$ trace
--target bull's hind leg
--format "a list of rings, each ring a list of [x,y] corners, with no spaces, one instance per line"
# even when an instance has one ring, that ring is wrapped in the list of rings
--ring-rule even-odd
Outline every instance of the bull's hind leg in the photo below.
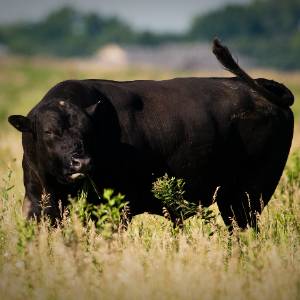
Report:
[[[231,227],[234,219],[239,227],[244,228],[248,226],[257,227],[257,217],[268,203],[274,192],[281,176],[288,157],[293,134],[293,117],[292,113],[289,109],[285,110],[273,107],[272,115],[260,112],[249,114],[243,118],[236,119],[233,128],[233,145],[232,149],[237,149],[236,155],[232,157],[232,161],[236,161],[234,157],[241,158],[231,171],[232,178],[224,178],[231,181],[224,184],[219,191],[217,201],[220,211],[226,225]]]
[[[257,228],[257,218],[271,198],[277,186],[285,166],[289,150],[289,142],[276,145],[274,143],[272,149],[274,150],[263,157],[251,168],[249,164],[240,174],[241,181],[231,185],[224,185],[218,190],[217,201],[220,212],[226,225],[232,229],[234,220],[240,228],[245,228],[248,226]]]
[[[261,201],[260,193],[252,191],[247,191],[237,186],[224,186],[219,189],[217,197],[217,203],[221,214],[225,224],[229,228],[230,232],[233,228],[235,222],[239,228],[245,229],[249,226],[257,229],[257,217],[262,211],[264,205]]]

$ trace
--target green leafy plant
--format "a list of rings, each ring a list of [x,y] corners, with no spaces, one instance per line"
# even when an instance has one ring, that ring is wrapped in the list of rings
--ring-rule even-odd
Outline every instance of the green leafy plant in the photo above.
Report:
[[[184,188],[185,182],[181,179],[177,179],[174,177],[169,177],[166,173],[164,176],[157,179],[153,184],[152,191],[155,197],[161,201],[164,207],[168,210],[169,214],[175,218],[178,218],[183,220],[197,213],[198,211],[198,205],[194,203],[189,202],[184,199],[184,195],[185,193]]]
[[[124,201],[125,197],[119,193],[115,195],[113,189],[105,189],[103,193],[103,203],[98,206],[94,206],[92,212],[92,216],[95,217],[96,221],[95,223],[97,228],[103,233],[103,235],[108,237],[114,232],[118,231],[121,228],[123,210],[128,206],[128,202]]]
[[[122,226],[124,217],[126,220],[125,212],[128,212],[128,202],[124,201],[125,197],[119,193],[114,195],[114,191],[111,189],[105,189],[103,193],[102,200],[101,198],[102,203],[98,205],[92,204],[87,202],[87,191],[85,190],[81,191],[77,198],[71,201],[70,211],[70,215],[76,215],[83,224],[87,224],[91,220],[93,220],[97,230],[105,237],[110,237],[113,233],[118,231]]]
[[[87,191],[88,190],[84,189],[78,194],[77,198],[69,200],[71,201],[71,205],[69,207],[70,215],[76,215],[83,224],[88,222],[90,220],[94,207],[93,205],[87,202]]]
[[[163,214],[166,218],[170,219],[175,222],[175,226],[182,225],[183,221],[188,218],[194,215],[200,216],[204,224],[207,224],[215,221],[216,217],[215,213],[209,208],[205,208],[192,202],[190,202],[184,199],[185,190],[184,189],[185,183],[183,179],[177,179],[174,177],[170,177],[166,174],[158,179],[153,183],[152,191],[155,197],[161,201],[163,205]]]

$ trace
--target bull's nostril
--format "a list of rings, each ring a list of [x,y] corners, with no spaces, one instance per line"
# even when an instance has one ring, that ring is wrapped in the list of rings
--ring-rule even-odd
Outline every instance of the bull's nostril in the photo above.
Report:
[[[91,158],[82,158],[72,157],[71,162],[71,167],[76,171],[85,171],[89,169],[90,159]]]
[[[80,160],[79,159],[75,159],[74,161],[73,159],[73,165],[76,166],[80,166],[81,164]]]
[[[71,162],[71,166],[78,170],[79,169],[80,169],[82,164],[80,159],[76,158],[72,158]]]

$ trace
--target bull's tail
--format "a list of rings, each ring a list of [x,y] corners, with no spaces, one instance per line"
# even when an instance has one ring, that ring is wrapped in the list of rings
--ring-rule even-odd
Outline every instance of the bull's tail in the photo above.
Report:
[[[245,81],[251,88],[270,101],[282,107],[286,107],[291,106],[294,102],[294,97],[290,90],[282,84],[272,80],[262,79],[254,79],[249,76],[237,63],[233,58],[228,48],[222,45],[218,39],[214,39],[213,44],[213,48],[212,50],[214,54],[219,61],[226,69],[234,74],[238,77]]]

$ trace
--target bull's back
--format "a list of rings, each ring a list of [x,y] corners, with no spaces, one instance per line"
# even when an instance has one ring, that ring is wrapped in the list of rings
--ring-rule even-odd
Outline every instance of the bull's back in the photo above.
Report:
[[[166,156],[174,155],[174,153],[182,151],[191,151],[196,148],[207,147],[214,143],[218,134],[226,135],[229,128],[231,115],[237,110],[244,105],[243,102],[252,101],[242,96],[246,93],[242,84],[232,79],[200,78],[180,78],[163,81],[140,81],[117,83],[120,90],[120,97],[113,97],[112,101],[118,113],[120,123],[123,130],[122,139],[124,141],[142,147],[148,146]],[[243,87],[237,90],[237,85],[241,85]]]

